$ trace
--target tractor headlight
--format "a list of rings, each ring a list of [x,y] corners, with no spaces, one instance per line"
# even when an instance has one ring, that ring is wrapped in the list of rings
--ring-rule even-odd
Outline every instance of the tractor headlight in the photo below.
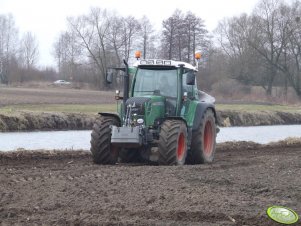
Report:
[[[141,118],[140,117],[137,121],[138,124],[143,124],[144,122],[145,121]]]

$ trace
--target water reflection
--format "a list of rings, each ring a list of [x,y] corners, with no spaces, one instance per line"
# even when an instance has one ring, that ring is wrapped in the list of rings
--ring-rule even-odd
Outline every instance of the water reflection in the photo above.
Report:
[[[0,133],[0,151],[14,150],[20,148],[31,150],[44,149],[49,150],[58,149],[62,150],[67,149],[79,149],[90,150],[90,137],[91,131],[87,131],[61,131],[39,132],[20,132]],[[217,137],[217,142],[219,143],[227,141],[251,141],[264,144],[274,141],[282,140],[288,137],[301,137],[301,125],[283,125],[281,126],[269,126],[247,127],[239,127],[221,128],[220,132]]]

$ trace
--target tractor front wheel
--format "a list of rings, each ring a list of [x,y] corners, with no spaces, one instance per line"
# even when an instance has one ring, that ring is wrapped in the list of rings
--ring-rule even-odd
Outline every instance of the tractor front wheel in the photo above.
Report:
[[[114,164],[117,162],[118,156],[118,152],[119,152],[118,148],[112,145],[111,142],[111,130],[110,126],[114,125],[118,127],[119,123],[117,119],[113,117],[107,116],[100,116],[102,117],[98,118],[94,124],[91,136],[91,142],[90,140],[91,146],[90,151],[92,152],[92,156],[94,163],[99,164]]]
[[[215,152],[216,140],[216,123],[214,114],[212,110],[208,109],[204,114],[201,122],[199,127],[192,135],[192,139],[191,150],[189,150],[188,157],[187,156],[188,163],[193,164],[197,164],[209,162],[212,162],[214,157]]]
[[[187,152],[187,128],[185,123],[181,121],[177,120],[167,120],[163,122],[159,136],[159,141],[158,146],[159,156],[158,163],[162,165],[184,165],[185,163]]]

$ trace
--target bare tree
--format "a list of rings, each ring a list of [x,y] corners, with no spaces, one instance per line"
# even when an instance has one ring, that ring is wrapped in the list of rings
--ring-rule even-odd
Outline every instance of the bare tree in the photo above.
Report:
[[[64,35],[62,32],[59,37],[57,41],[53,43],[53,49],[52,54],[55,59],[56,60],[59,73],[61,72],[62,65],[64,61],[64,55],[65,46]]]
[[[122,29],[121,29],[123,25],[123,18],[117,15],[113,15],[110,19],[111,22],[109,30],[108,37],[107,35],[108,46],[114,53],[114,57],[111,57],[115,59],[116,60],[111,60],[111,64],[113,65],[114,64],[118,66],[120,66],[122,61],[121,56],[121,51],[124,44]]]
[[[68,23],[72,32],[74,32],[80,40],[80,44],[85,50],[89,59],[88,61],[95,65],[97,70],[96,71],[97,76],[96,77],[97,81],[96,81],[100,88],[106,87],[105,78],[105,74],[107,66],[106,49],[106,37],[109,32],[110,22],[107,16],[107,11],[96,8],[92,8],[90,12],[87,16],[82,16],[75,18],[68,18]]]
[[[137,42],[134,41],[137,40],[138,35],[141,29],[140,22],[139,24],[138,20],[131,16],[127,16],[123,21],[123,29],[122,27],[123,33],[123,56],[126,61],[128,61],[133,50],[133,48],[136,43],[137,46]]]
[[[142,40],[141,44],[143,52],[143,58],[146,59],[147,57],[152,55],[152,53],[150,52],[154,51],[154,44],[156,37],[154,33],[155,32],[153,26],[149,20],[146,16],[143,16],[140,23],[141,25],[141,34]]]
[[[162,23],[163,27],[161,43],[162,47],[164,46],[166,48],[162,48],[163,54],[162,52],[163,58],[172,59],[173,55],[173,49],[175,44],[176,26],[177,26],[176,22],[173,17],[169,17],[169,18],[163,21]]]
[[[171,59],[184,60],[193,63],[193,57],[192,57],[197,49],[201,49],[204,50],[209,43],[209,39],[207,35],[208,31],[206,30],[202,19],[189,12],[185,16],[180,10],[176,10],[171,17],[163,21],[163,27],[161,43],[162,47],[164,46],[162,56]]]
[[[15,25],[15,21],[12,15],[8,14],[9,15],[0,15],[0,82],[3,83],[7,83],[11,82],[10,76],[12,71],[14,67],[15,69],[15,65],[11,65],[15,62],[16,54],[17,54],[18,38],[18,31]]]
[[[279,11],[280,1],[276,0],[262,0],[256,8],[253,14],[252,21],[252,29],[248,41],[251,47],[255,49],[260,55],[262,60],[266,62],[266,68],[265,79],[267,83],[264,87],[266,91],[267,95],[272,95],[272,90],[273,84],[278,71],[277,64],[279,63],[281,55],[285,46],[285,31],[281,29],[280,24],[276,22],[279,17]]]
[[[175,38],[175,46],[173,46],[174,50],[174,58],[181,61],[182,59],[183,51],[182,51],[185,44],[184,43],[185,29],[184,31],[185,26],[184,19],[184,15],[181,10],[176,10],[173,15],[173,20],[176,25]]]
[[[39,47],[37,39],[35,35],[30,32],[26,32],[23,36],[21,40],[20,53],[21,57],[26,68],[27,69],[34,68],[36,65],[38,61],[39,55]]]
[[[226,19],[220,23],[217,29],[219,43],[221,48],[229,57],[229,72],[231,77],[235,78],[244,83],[254,85],[261,85],[266,91],[267,96],[272,94],[272,88],[277,78],[281,75],[279,66],[281,63],[287,45],[288,35],[289,35],[287,22],[281,14],[281,2],[277,0],[261,0],[251,16],[244,14],[239,17],[237,17]]]
[[[83,48],[79,45],[78,40],[74,32],[70,31],[71,32],[65,32],[60,35],[58,40],[55,42],[54,46],[54,50],[53,54],[57,62],[58,67],[61,78],[69,80],[76,80],[76,76],[77,78],[79,73],[79,68],[83,62],[82,61],[82,54]]]
[[[184,20],[184,33],[186,38],[184,44],[185,51],[186,53],[184,59],[188,62],[193,63],[194,59],[194,55],[197,50],[203,51],[202,52],[203,57],[207,51],[208,53],[208,48],[210,44],[209,38],[208,36],[208,32],[205,27],[204,22],[201,18],[197,17],[194,13],[188,12],[185,17]]]
[[[265,79],[262,79],[264,73],[262,69],[262,65],[260,61],[260,55],[250,46],[248,41],[250,34],[250,30],[252,25],[251,19],[245,14],[240,15],[242,16],[225,19],[220,22],[215,32],[219,44],[218,48],[220,48],[226,55],[228,59],[227,69],[227,73],[229,78],[235,79],[245,84],[252,85],[260,85],[265,87],[266,81]]]
[[[298,1],[296,1],[290,6],[283,4],[279,7],[280,12],[280,16],[278,19],[279,26],[281,29],[281,33],[283,37],[284,48],[282,50],[281,54],[281,58],[276,66],[280,71],[284,73],[285,77],[285,88],[287,88],[287,81],[289,82],[290,86],[292,86],[299,98],[301,98],[301,24],[300,20],[301,10],[301,3]]]

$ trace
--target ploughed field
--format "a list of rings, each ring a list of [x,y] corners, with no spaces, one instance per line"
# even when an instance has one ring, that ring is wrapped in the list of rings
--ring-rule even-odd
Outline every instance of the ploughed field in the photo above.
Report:
[[[120,164],[112,166],[94,165],[90,153],[86,151],[65,151],[61,152],[49,151],[21,151],[8,153],[0,152],[0,225],[150,225],[280,225],[267,218],[265,211],[270,205],[281,205],[289,207],[301,215],[301,142],[293,144],[281,143],[265,146],[243,142],[235,143],[218,144],[215,161],[211,164],[176,166],[161,166],[134,164]]]
[[[26,88],[2,87],[0,87],[0,106],[13,105],[38,104],[99,104],[110,103],[114,102],[114,92],[110,92],[90,90],[82,90],[62,88]]]

